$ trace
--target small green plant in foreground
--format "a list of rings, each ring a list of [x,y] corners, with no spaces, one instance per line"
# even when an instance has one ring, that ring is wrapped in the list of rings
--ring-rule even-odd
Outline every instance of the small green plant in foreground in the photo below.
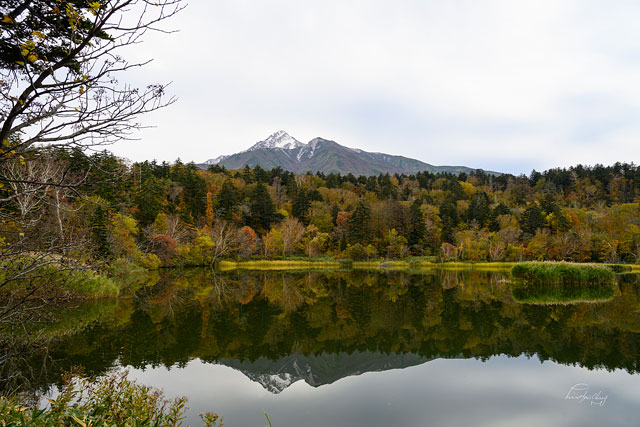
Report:
[[[578,264],[562,262],[525,262],[514,265],[511,270],[511,274],[513,278],[525,281],[526,283],[548,285],[546,284],[559,285],[571,284],[576,285],[603,284],[612,284],[615,279],[615,274],[609,266],[590,264]]]
[[[44,408],[26,405],[15,399],[0,398],[0,426],[31,427],[57,426],[90,427],[181,427],[186,407],[186,398],[165,400],[160,391],[136,383],[127,379],[126,373],[112,374],[93,382],[76,376],[67,377],[60,393],[55,400],[48,399],[49,405]],[[217,414],[209,412],[200,415],[205,427],[223,427],[222,418]]]

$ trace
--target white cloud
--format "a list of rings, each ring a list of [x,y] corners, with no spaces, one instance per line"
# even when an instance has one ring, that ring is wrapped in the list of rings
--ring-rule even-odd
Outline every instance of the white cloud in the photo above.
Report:
[[[172,90],[180,99],[179,103],[144,120],[161,127],[143,132],[139,143],[116,145],[115,152],[137,160],[151,157],[200,161],[220,154],[236,152],[282,127],[302,141],[321,135],[353,147],[414,157],[435,164],[461,164],[492,169],[520,172],[582,162],[592,164],[607,159],[637,162],[640,152],[632,142],[638,134],[640,90],[637,80],[640,65],[639,28],[634,20],[640,9],[634,2],[520,1],[397,2],[369,1],[230,1],[194,2],[172,23],[182,32],[170,36],[153,34],[139,55],[156,58],[150,66],[133,79],[149,76],[174,83]]]

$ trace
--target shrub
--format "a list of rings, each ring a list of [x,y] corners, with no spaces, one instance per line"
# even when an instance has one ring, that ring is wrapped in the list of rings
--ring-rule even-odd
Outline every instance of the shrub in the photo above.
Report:
[[[58,398],[49,401],[50,405],[42,409],[36,405],[30,407],[15,399],[0,398],[0,418],[2,424],[19,427],[74,426],[111,427],[111,426],[170,427],[181,426],[186,406],[186,399],[165,400],[160,391],[137,384],[127,379],[126,373],[109,375],[94,382],[74,376],[67,377]],[[222,426],[222,418],[213,413],[201,414],[204,425],[210,427]]]
[[[148,254],[144,254],[138,257],[137,262],[144,268],[150,270],[155,270],[159,269],[162,264],[162,262],[157,255],[151,253]]]
[[[158,257],[162,262],[166,263],[172,258],[176,255],[177,245],[176,240],[167,235],[155,234],[148,237],[149,245],[152,249],[154,254],[158,256]]]
[[[70,271],[68,273],[71,278],[66,285],[67,288],[78,293],[83,296],[96,298],[107,297],[114,297],[118,295],[121,287],[113,280],[105,275],[90,271]]]
[[[544,284],[597,284],[604,283],[608,284],[613,283],[615,276],[614,272],[605,265],[583,264],[578,264],[562,262],[526,262],[515,264],[511,270],[512,277],[531,283]]]
[[[359,243],[352,245],[348,245],[344,252],[346,258],[353,260],[363,260],[367,258],[367,253],[365,248]]]

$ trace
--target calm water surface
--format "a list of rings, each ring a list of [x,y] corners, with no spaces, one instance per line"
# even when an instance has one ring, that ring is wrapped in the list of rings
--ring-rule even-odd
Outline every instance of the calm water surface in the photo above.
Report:
[[[162,388],[167,396],[188,396],[190,409],[188,423],[200,425],[197,414],[210,409],[223,414],[226,427],[265,426],[264,410],[275,426],[425,426],[430,425],[519,426],[628,426],[640,424],[640,287],[637,275],[619,275],[618,284],[611,289],[558,291],[527,289],[513,290],[502,273],[434,270],[426,272],[237,272],[213,274],[201,271],[167,274],[139,289],[132,299],[84,305],[68,312],[48,333],[58,338],[21,368],[33,391],[44,392],[57,385],[61,371],[80,365],[88,375],[126,368],[139,382]]]

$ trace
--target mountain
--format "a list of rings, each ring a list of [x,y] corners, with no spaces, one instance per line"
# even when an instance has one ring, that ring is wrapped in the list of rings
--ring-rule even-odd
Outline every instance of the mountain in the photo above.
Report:
[[[224,155],[208,160],[199,166],[203,168],[217,164],[228,169],[240,169],[246,166],[254,167],[258,165],[265,169],[270,169],[278,167],[297,173],[314,172],[352,174],[357,176],[362,175],[366,176],[384,174],[413,174],[419,171],[461,173],[471,173],[474,169],[463,166],[436,166],[406,157],[365,151],[346,147],[334,141],[321,138],[315,138],[306,144],[299,141],[282,130],[270,135],[267,139],[258,142],[246,150],[232,155]],[[498,172],[487,171],[488,174],[500,175]]]
[[[393,353],[387,354],[379,352],[355,352],[350,354],[341,352],[332,354],[324,353],[317,355],[306,355],[295,353],[276,360],[261,357],[254,361],[242,361],[235,359],[220,359],[215,362],[218,364],[228,366],[241,372],[250,379],[261,384],[263,388],[277,395],[296,381],[303,380],[312,387],[330,384],[340,379],[369,372],[378,372],[393,369],[400,369],[425,363],[433,359],[410,353],[404,354]]]
[[[262,149],[273,150],[271,149],[288,150],[293,150],[297,148],[305,146],[305,144],[292,137],[284,131],[280,130],[269,136],[266,140],[260,141],[255,144],[248,149],[234,155],[222,155],[204,162],[205,165],[219,164],[230,157],[245,153]]]

